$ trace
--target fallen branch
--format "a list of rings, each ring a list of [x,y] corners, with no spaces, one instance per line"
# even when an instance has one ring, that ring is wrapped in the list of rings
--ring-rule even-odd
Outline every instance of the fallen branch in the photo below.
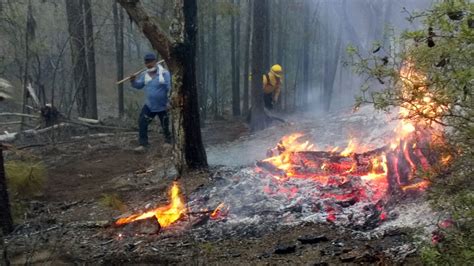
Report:
[[[82,122],[88,123],[91,124],[99,124],[100,122],[100,121],[96,119],[92,119],[88,118],[78,117],[77,119]]]
[[[38,119],[41,117],[37,115],[33,115],[27,114],[19,113],[3,112],[5,113],[0,113],[0,116],[15,116],[26,117],[31,118]]]
[[[21,123],[21,121],[12,121],[10,122],[6,122],[0,123],[1,126],[8,125],[22,124]]]
[[[122,130],[133,130],[129,128],[115,127],[111,126],[97,125],[93,125],[81,122],[80,122],[69,120],[68,123],[79,125],[91,128],[101,128],[105,129]]]
[[[72,125],[68,123],[61,123],[53,126],[41,129],[31,129],[23,131],[22,133],[28,135],[35,135],[45,133],[55,129],[67,127],[69,127]]]

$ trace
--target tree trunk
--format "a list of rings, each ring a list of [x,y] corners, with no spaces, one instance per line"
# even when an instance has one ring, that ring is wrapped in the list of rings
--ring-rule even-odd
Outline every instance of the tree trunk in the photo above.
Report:
[[[251,46],[252,18],[252,4],[249,0],[248,3],[248,15],[247,22],[245,47],[244,70],[244,76],[243,80],[244,84],[243,101],[243,110],[244,116],[247,116],[249,111],[249,94],[250,72],[249,68],[250,64],[250,50]]]
[[[236,69],[236,55],[235,34],[236,36],[235,27],[235,16],[232,12],[231,16],[230,29],[229,35],[230,33],[231,39],[231,68],[232,76],[231,74],[232,79],[231,83],[232,97],[232,112],[233,116],[237,116],[238,111],[239,101],[238,88],[236,88],[236,75],[235,77],[236,72],[235,67]],[[234,3],[235,5],[235,0]]]
[[[309,58],[310,30],[310,16],[311,12],[310,5],[307,0],[304,2],[305,10],[305,14],[303,28],[303,39],[302,60],[303,64],[302,68],[302,72],[303,80],[302,89],[300,95],[300,103],[302,108],[305,109],[308,104],[309,80],[309,64],[310,56]]]
[[[90,0],[84,0],[84,6],[85,28],[85,32],[87,47],[86,51],[87,55],[87,70],[88,77],[87,100],[87,118],[98,119],[97,101],[96,78],[95,50],[94,49],[94,34],[93,30],[92,9],[90,2]]]
[[[232,112],[234,116],[240,116],[240,95],[239,80],[240,76],[239,72],[240,72],[239,68],[240,66],[239,62],[240,58],[238,58],[239,54],[239,50],[240,46],[239,47],[240,35],[240,22],[238,18],[236,24],[236,16],[234,12],[233,12],[231,16],[231,32],[230,30],[231,38],[231,60],[232,68],[231,66],[232,72]],[[239,1],[235,0],[233,2],[234,11],[239,7]]]
[[[172,123],[175,140],[173,150],[173,154],[175,166],[179,174],[183,174],[186,170],[201,169],[207,167],[207,162],[206,155],[201,136],[199,110],[196,82],[196,70],[195,66],[196,46],[196,36],[197,22],[196,20],[197,8],[196,0],[175,0],[175,19],[171,29],[172,40],[166,36],[164,32],[153,18],[149,16],[144,8],[138,0],[118,0],[121,5],[146,36],[153,46],[165,60],[172,74],[173,80],[172,82],[173,86],[171,98],[172,112]]]
[[[323,106],[325,111],[328,112],[330,109],[335,78],[336,78],[336,73],[339,62],[342,40],[342,23],[339,22],[337,33],[334,37],[336,40],[334,46],[330,43],[329,37],[328,40],[327,47],[333,47],[332,54],[329,50],[325,53],[327,54],[324,66],[325,68],[324,80],[323,91]]]
[[[212,44],[213,48],[212,48],[213,80],[213,100],[212,98],[213,113],[214,117],[218,117],[218,88],[217,81],[218,63],[217,56],[218,52],[217,37],[217,2],[218,1],[214,0],[212,6],[212,40]]]
[[[238,102],[237,106],[238,110],[236,115],[239,116],[241,115],[241,100],[240,93],[241,95],[240,84],[240,62],[241,58],[240,53],[240,32],[241,34],[240,25],[240,0],[235,0],[235,4],[237,9],[238,9],[237,15],[236,30],[236,45],[235,50],[236,56],[235,54],[236,59],[235,76],[235,85],[237,92]]]
[[[6,178],[4,166],[3,153],[3,147],[0,142],[0,226],[2,230],[3,234],[7,234],[13,231],[13,223],[10,210],[10,207],[8,194]]]
[[[204,17],[201,12],[198,16],[199,23],[198,21],[199,28],[198,37],[198,47],[197,64],[199,67],[197,71],[198,77],[198,91],[200,107],[200,117],[201,127],[204,127],[207,113],[207,89],[206,87],[207,67],[206,61],[207,63],[206,51],[207,53],[206,44],[206,37],[204,29],[205,23],[205,15]],[[202,10],[201,6],[197,9]],[[201,5],[204,5],[204,2],[201,2]]]
[[[113,8],[114,30],[115,41],[116,57],[116,80],[122,80],[124,76],[124,43],[123,18],[124,20],[123,13],[123,9],[118,10],[117,1],[113,0]],[[118,85],[118,109],[119,117],[122,118],[124,114],[124,94],[123,83]]]
[[[34,21],[32,7],[31,0],[29,0],[27,8],[27,19],[25,31],[25,57],[23,79],[23,91],[22,112],[27,114],[28,110],[27,107],[27,103],[29,95],[27,88],[29,81],[29,76],[30,54],[30,48],[29,50],[30,41],[34,38],[34,34],[36,26]],[[25,123],[24,117],[22,117],[20,126],[22,131],[23,130]]]
[[[268,0],[259,0],[253,2],[253,26],[252,49],[252,103],[250,125],[251,131],[256,131],[261,130],[267,127],[269,122],[264,112],[264,106],[262,94],[262,77],[264,73],[264,52],[264,37],[265,33],[261,31],[267,29],[265,25],[267,21],[266,14],[267,14]]]
[[[266,2],[266,6],[263,15],[265,19],[263,25],[262,31],[261,34],[263,34],[263,40],[262,40],[264,45],[263,48],[263,63],[264,61],[263,67],[265,72],[267,71],[266,70],[270,68],[271,62],[271,55],[270,51],[271,41],[271,36],[270,31],[271,33],[270,22],[270,9],[271,5],[269,4],[269,0],[265,0]]]
[[[71,50],[73,70],[73,80],[78,110],[79,116],[86,116],[87,96],[88,78],[86,58],[83,13],[83,0],[66,0],[66,9],[69,35],[71,36]]]

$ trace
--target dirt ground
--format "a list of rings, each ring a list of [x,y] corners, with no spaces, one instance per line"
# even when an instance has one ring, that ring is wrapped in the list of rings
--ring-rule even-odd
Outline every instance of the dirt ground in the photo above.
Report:
[[[255,265],[300,264],[323,265],[346,264],[373,264],[382,265],[403,264],[416,265],[421,264],[415,255],[396,262],[381,251],[410,242],[409,235],[402,232],[385,235],[377,239],[369,240],[354,239],[349,233],[330,225],[314,224],[283,228],[278,231],[270,231],[262,236],[239,236],[211,241],[196,240],[181,227],[158,235],[124,238],[118,238],[114,228],[104,229],[101,223],[105,223],[118,216],[121,212],[103,204],[101,200],[106,195],[115,195],[124,205],[125,211],[150,203],[167,202],[167,189],[173,181],[180,178],[185,195],[212,181],[214,166],[207,172],[198,172],[177,178],[171,163],[171,146],[164,143],[162,137],[155,133],[150,134],[152,147],[146,152],[138,153],[133,150],[137,145],[135,133],[118,133],[112,136],[87,138],[63,144],[25,148],[20,151],[40,157],[47,164],[48,177],[41,194],[23,202],[28,206],[15,233],[5,240],[7,255],[12,264],[44,264],[48,265],[69,264],[208,264],[250,264]],[[245,124],[237,120],[223,120],[209,123],[202,131],[206,147],[232,141],[249,134]],[[304,236],[310,239],[309,244],[300,238]],[[7,158],[16,158],[11,153]]]

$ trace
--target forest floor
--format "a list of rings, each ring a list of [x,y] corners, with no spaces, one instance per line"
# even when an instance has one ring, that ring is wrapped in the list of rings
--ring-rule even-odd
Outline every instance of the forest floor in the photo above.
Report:
[[[7,155],[7,160],[16,159],[27,154],[39,157],[46,166],[48,174],[43,191],[37,195],[29,195],[22,200],[24,209],[22,217],[17,217],[18,225],[16,231],[5,239],[7,256],[12,264],[42,264],[51,265],[75,263],[104,264],[302,264],[324,265],[333,264],[407,264],[414,265],[422,264],[410,245],[413,241],[411,235],[403,229],[387,232],[374,239],[355,238],[342,228],[326,223],[304,223],[293,226],[284,226],[255,235],[237,235],[206,240],[195,236],[185,221],[175,227],[156,235],[120,236],[115,229],[103,226],[125,212],[150,204],[167,203],[167,191],[173,181],[177,178],[171,163],[171,146],[164,143],[162,137],[155,133],[151,133],[151,149],[140,154],[133,150],[137,144],[135,133],[118,133],[112,136],[100,136],[80,139],[55,145],[29,147]],[[280,137],[295,130],[311,131],[318,127],[332,135],[336,131],[321,124],[325,118],[316,121],[310,117],[307,123],[276,125],[270,130],[251,135],[243,121],[232,119],[209,122],[202,131],[211,167],[209,171],[191,173],[179,178],[185,195],[211,185],[223,167],[240,167],[249,165],[277,143]],[[318,142],[332,145],[339,144],[333,138],[321,134]],[[349,128],[351,124],[359,124],[359,120],[341,121],[333,118],[332,127],[338,127],[338,123],[343,123]],[[319,239],[308,244],[298,240],[303,236]],[[103,201],[107,196],[118,200],[114,205]],[[398,256],[390,256],[387,251],[394,251]],[[377,139],[377,136],[370,136],[369,141]],[[296,116],[288,117],[291,122]]]

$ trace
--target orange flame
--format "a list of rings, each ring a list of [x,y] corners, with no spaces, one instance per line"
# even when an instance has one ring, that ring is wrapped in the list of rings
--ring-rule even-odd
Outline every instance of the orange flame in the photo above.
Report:
[[[357,146],[355,141],[352,137],[346,147],[340,154],[342,156],[348,156],[354,152],[356,150]]]
[[[417,183],[409,185],[403,186],[401,187],[403,191],[412,190],[423,190],[427,188],[429,186],[430,182],[426,180],[424,180]]]
[[[281,154],[273,157],[268,158],[262,161],[271,163],[279,169],[289,173],[287,174],[291,176],[290,169],[292,165],[291,160],[291,153],[299,151],[307,151],[314,150],[315,146],[307,141],[300,143],[297,140],[304,136],[302,133],[294,133],[287,136],[284,136],[277,146],[283,150],[280,150]]]
[[[141,214],[136,214],[126,217],[118,219],[115,224],[118,225],[122,225],[130,223],[136,221],[150,218],[154,216],[157,220],[161,227],[166,227],[170,225],[180,219],[185,212],[186,208],[180,196],[180,190],[178,184],[175,182],[170,190],[170,204],[160,207],[154,209]]]
[[[216,208],[210,215],[211,220],[212,219],[216,219],[220,217],[224,216],[228,213],[229,209],[224,203],[220,203]]]

